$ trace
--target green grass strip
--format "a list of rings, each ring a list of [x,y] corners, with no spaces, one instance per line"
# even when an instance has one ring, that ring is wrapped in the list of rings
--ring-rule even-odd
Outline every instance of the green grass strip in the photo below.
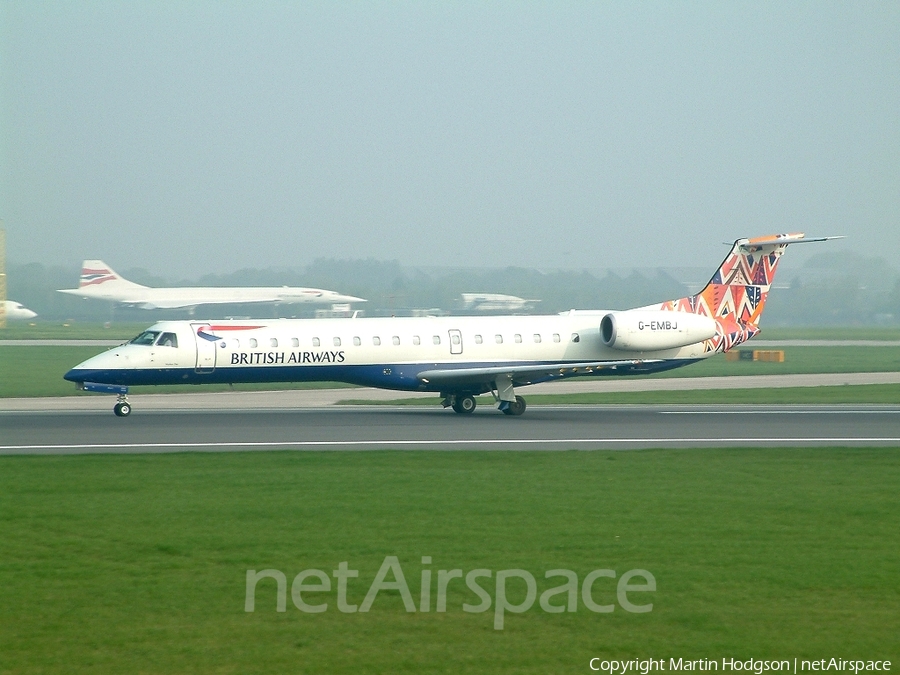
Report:
[[[621,452],[390,452],[344,453],[292,452],[107,456],[0,457],[0,671],[12,673],[536,673],[587,672],[590,658],[897,658],[899,654],[900,561],[896,545],[900,522],[900,452],[896,449],[749,449]],[[339,613],[334,591],[306,596],[329,606],[319,615],[300,612],[287,596],[287,612],[276,612],[274,582],[264,580],[257,589],[255,613],[244,612],[246,570],[277,569],[290,580],[304,569],[335,570],[343,560],[360,575],[349,580],[348,602],[360,605],[385,556],[397,556],[417,605],[422,570],[461,569],[526,570],[536,577],[539,594],[562,581],[544,579],[545,570],[569,569],[581,580],[594,569],[651,571],[658,590],[633,598],[654,603],[651,613],[588,612],[579,596],[576,612],[547,613],[536,604],[523,614],[506,614],[504,631],[493,630],[493,613],[466,613],[461,606],[479,601],[460,579],[450,582],[446,612],[406,612],[397,591],[381,591],[369,613]],[[617,603],[614,580],[600,578],[593,589],[596,602]],[[523,602],[524,582],[510,581],[509,601]],[[494,577],[480,581],[495,599]]]

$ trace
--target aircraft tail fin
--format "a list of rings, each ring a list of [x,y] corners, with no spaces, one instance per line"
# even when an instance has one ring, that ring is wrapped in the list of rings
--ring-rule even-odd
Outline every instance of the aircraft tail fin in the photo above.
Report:
[[[145,288],[121,277],[109,266],[100,260],[84,260],[80,278],[79,289],[102,286],[105,288],[128,286],[134,288]]]
[[[707,343],[710,351],[726,351],[759,333],[759,321],[781,257],[789,244],[818,242],[842,237],[806,238],[802,232],[736,240],[731,250],[704,289],[695,295],[663,303],[653,309],[678,311],[708,316],[717,320],[719,327],[718,334]]]

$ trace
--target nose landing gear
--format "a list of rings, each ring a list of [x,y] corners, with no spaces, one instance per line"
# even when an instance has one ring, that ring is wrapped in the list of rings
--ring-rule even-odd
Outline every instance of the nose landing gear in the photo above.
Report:
[[[127,399],[128,388],[127,386],[88,382],[84,382],[79,385],[81,390],[97,393],[104,393],[109,394],[114,392],[117,396],[117,401],[113,409],[114,414],[119,417],[126,417],[130,415],[132,411],[132,407]]]
[[[117,402],[113,409],[115,415],[121,417],[126,417],[131,414],[132,409],[130,404],[126,399],[125,395],[119,395]]]

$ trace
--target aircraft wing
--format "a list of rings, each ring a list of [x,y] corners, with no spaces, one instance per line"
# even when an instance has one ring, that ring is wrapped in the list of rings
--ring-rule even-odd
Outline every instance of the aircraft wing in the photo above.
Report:
[[[142,309],[188,309],[199,305],[214,304],[238,304],[271,303],[278,302],[279,298],[273,295],[264,297],[219,299],[200,296],[181,299],[161,299],[143,300],[138,303]]]
[[[603,370],[615,370],[620,367],[629,367],[647,363],[654,363],[659,360],[637,360],[574,362],[539,364],[528,363],[519,365],[426,370],[418,373],[417,377],[424,382],[442,385],[489,384],[499,376],[509,375],[514,385],[525,385],[548,380],[558,377],[568,377],[585,374],[595,374]]]
[[[302,300],[295,296],[274,293],[268,294],[236,295],[229,297],[222,297],[202,295],[180,298],[152,298],[148,300],[143,300],[138,304],[145,309],[182,309],[211,304],[242,304],[275,303],[291,304],[297,302],[306,302],[315,301],[323,304],[341,302],[364,302],[366,300],[352,296],[337,295],[320,297],[311,293],[309,295],[313,300]]]

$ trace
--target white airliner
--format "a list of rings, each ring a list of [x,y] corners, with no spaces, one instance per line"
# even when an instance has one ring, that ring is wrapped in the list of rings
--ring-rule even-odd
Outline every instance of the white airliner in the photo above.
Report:
[[[96,356],[74,367],[63,376],[85,390],[119,394],[114,413],[124,417],[132,411],[126,397],[128,386],[152,384],[337,381],[396,390],[440,393],[444,405],[460,413],[472,413],[477,404],[474,396],[492,391],[500,411],[515,416],[525,411],[525,400],[514,392],[518,386],[578,376],[601,376],[652,373],[683,366],[728,350],[754,337],[780,257],[790,243],[821,241],[831,238],[806,239],[799,233],[738,240],[707,286],[696,295],[627,311],[571,311],[557,315],[529,316],[362,318],[254,321],[174,321],[157,323],[126,344]]]
[[[10,300],[6,300],[4,303],[5,318],[12,320],[26,320],[34,318],[38,315],[31,310],[26,308],[20,303]]]
[[[479,312],[523,312],[530,311],[539,300],[531,300],[505,294],[487,293],[462,293],[463,310]]]
[[[101,260],[84,260],[78,289],[62,289],[58,291],[86,298],[106,300],[147,309],[185,309],[207,304],[284,303],[309,303],[324,304],[366,302],[364,299],[316,288],[292,287],[192,287],[151,288],[125,280]]]

